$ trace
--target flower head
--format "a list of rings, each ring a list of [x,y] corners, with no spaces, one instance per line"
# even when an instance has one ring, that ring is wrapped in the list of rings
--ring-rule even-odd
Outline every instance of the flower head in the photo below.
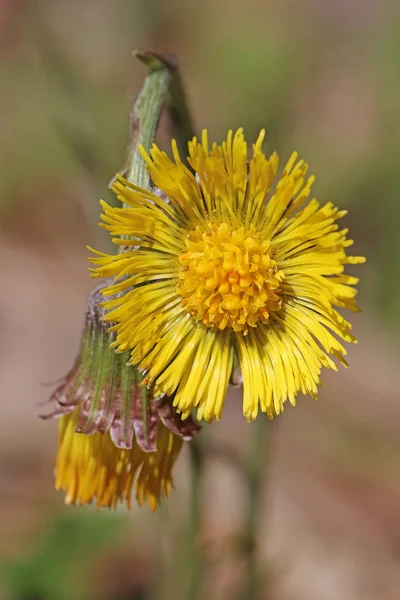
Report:
[[[340,340],[355,342],[350,325],[334,307],[357,310],[355,299],[357,278],[344,273],[344,265],[364,262],[363,257],[348,257],[345,250],[353,243],[336,222],[347,213],[330,203],[321,206],[315,198],[309,199],[314,177],[306,177],[309,166],[294,153],[278,178],[278,156],[274,152],[268,159],[261,149],[265,131],[260,132],[249,162],[242,129],[229,133],[226,141],[209,149],[206,130],[200,143],[195,137],[189,144],[188,169],[180,158],[175,141],[172,142],[173,161],[154,144],[149,156],[142,150],[152,180],[160,191],[152,193],[119,178],[112,189],[128,208],[114,208],[103,202],[103,226],[112,234],[117,245],[126,246],[128,236],[134,239],[134,245],[114,257],[96,252],[94,276],[117,278],[102,294],[113,297],[105,303],[106,321],[113,322],[114,346],[120,352],[131,352],[130,362],[138,367],[155,393],[174,395],[174,405],[185,419],[198,406],[198,418],[220,418],[235,358],[240,362],[244,388],[243,411],[248,420],[255,418],[260,409],[271,417],[281,412],[287,399],[294,405],[298,391],[317,397],[321,367],[337,369],[333,357],[345,364],[346,351]]]
[[[79,408],[61,417],[59,421],[59,442],[55,470],[55,488],[65,492],[65,503],[70,504],[82,504],[90,503],[95,499],[97,508],[103,507],[116,508],[119,501],[131,507],[132,486],[135,486],[137,503],[142,506],[146,501],[154,511],[161,497],[170,493],[172,486],[172,468],[180,452],[183,442],[181,438],[170,431],[160,421],[158,425],[156,450],[152,452],[144,452],[135,439],[131,448],[123,449],[115,446],[109,433],[103,434],[99,432],[88,435],[76,432],[79,415]]]
[[[119,502],[125,502],[130,508],[133,485],[135,486],[137,502],[141,505],[147,501],[153,511],[162,496],[169,494],[172,486],[172,468],[180,452],[184,440],[190,440],[200,427],[191,419],[183,421],[173,408],[169,398],[156,400],[144,386],[140,386],[141,378],[136,368],[126,365],[130,354],[118,354],[109,346],[112,341],[101,318],[104,312],[99,303],[99,287],[89,297],[81,348],[73,367],[51,396],[50,401],[54,406],[52,411],[42,418],[59,418],[59,440],[55,471],[56,488],[65,491],[65,502],[69,504],[85,504],[95,500],[97,507],[116,507]]]

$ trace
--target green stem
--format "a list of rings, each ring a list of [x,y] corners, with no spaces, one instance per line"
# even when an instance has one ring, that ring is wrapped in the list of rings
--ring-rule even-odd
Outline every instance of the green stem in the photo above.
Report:
[[[201,529],[202,515],[202,484],[204,469],[204,454],[201,442],[200,436],[193,438],[189,445],[191,472],[189,515],[186,533],[186,543],[184,544],[183,569],[183,579],[184,583],[183,600],[196,600],[201,598],[201,590],[204,565],[204,558],[199,545],[198,535]]]
[[[148,190],[151,188],[150,177],[144,160],[138,147],[142,145],[148,153],[154,141],[163,106],[172,77],[176,70],[176,65],[169,59],[153,53],[135,50],[134,55],[146,65],[149,71],[132,111],[130,129],[130,137],[126,162],[121,172],[131,183]]]
[[[260,415],[251,426],[249,451],[244,465],[245,475],[247,482],[248,493],[247,510],[243,542],[247,563],[245,579],[243,589],[237,598],[240,600],[260,600],[262,591],[261,588],[261,580],[258,568],[257,555],[257,540],[260,527],[260,521],[262,505],[263,487],[264,478],[268,468],[267,459],[267,438],[270,433],[269,422]]]
[[[178,145],[183,157],[187,155],[187,143],[195,135],[182,80],[176,63],[172,58],[147,52],[135,51],[134,55],[148,67],[149,71],[132,111],[130,129],[130,137],[126,162],[121,172],[130,182],[145,189],[151,189],[150,177],[144,160],[138,147],[142,145],[148,154],[154,141],[160,117],[165,100],[168,96],[168,109],[176,136]]]

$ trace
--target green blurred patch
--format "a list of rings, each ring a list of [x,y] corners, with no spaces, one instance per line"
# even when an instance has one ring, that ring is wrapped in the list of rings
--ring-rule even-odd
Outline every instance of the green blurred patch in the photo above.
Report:
[[[284,31],[277,34],[274,28],[277,24],[272,21],[255,23],[249,14],[233,27],[225,30],[211,28],[210,38],[200,54],[200,67],[205,73],[212,87],[212,96],[215,100],[213,109],[219,135],[225,136],[227,129],[242,126],[246,128],[246,136],[248,140],[253,140],[264,125],[268,132],[268,144],[270,148],[279,144],[286,132],[287,113],[292,101],[292,91],[303,77],[312,56],[310,44],[302,44],[299,49],[299,41]],[[229,111],[225,108],[229,102]]]
[[[112,513],[101,515],[87,509],[71,509],[57,515],[47,531],[43,532],[34,542],[32,551],[17,559],[9,560],[3,567],[3,577],[10,600],[85,600],[93,597],[88,575],[91,563],[101,551],[117,539],[120,533],[123,519]]]

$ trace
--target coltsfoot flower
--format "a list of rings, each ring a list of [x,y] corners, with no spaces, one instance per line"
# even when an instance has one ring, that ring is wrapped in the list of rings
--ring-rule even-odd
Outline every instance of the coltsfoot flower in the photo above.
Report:
[[[183,421],[173,408],[169,398],[155,399],[149,390],[140,385],[142,379],[135,367],[126,365],[130,354],[118,354],[110,346],[112,340],[102,320],[104,312],[99,303],[101,297],[98,287],[89,297],[86,313],[86,319],[80,351],[72,369],[61,382],[50,398],[53,408],[49,414],[43,415],[44,419],[59,418],[59,439],[55,470],[56,489],[64,491],[66,504],[85,504],[95,501],[97,507],[116,507],[119,502],[124,502],[130,507],[133,486],[136,491],[136,499],[140,505],[147,502],[154,511],[161,497],[169,494],[172,487],[172,468],[180,452],[184,440],[190,440],[200,427],[191,419]]]
[[[174,140],[172,144],[173,161],[154,144],[149,155],[141,149],[156,189],[155,194],[140,188],[119,177],[112,188],[126,208],[114,208],[103,202],[102,225],[114,236],[113,243],[124,247],[129,237],[134,239],[133,246],[114,256],[96,252],[94,276],[117,278],[102,294],[113,297],[105,303],[107,321],[113,323],[111,330],[116,336],[113,346],[120,352],[131,351],[130,364],[137,365],[144,377],[144,383],[153,388],[155,394],[174,395],[173,405],[186,419],[197,406],[197,418],[220,418],[234,363],[239,360],[244,387],[243,411],[248,420],[254,419],[260,409],[271,418],[282,411],[287,400],[294,406],[298,392],[317,397],[321,367],[338,370],[333,358],[346,365],[346,351],[340,340],[355,343],[350,324],[334,307],[357,310],[355,299],[357,278],[344,273],[345,265],[365,262],[363,257],[345,255],[352,242],[336,222],[347,213],[329,202],[322,206],[315,198],[309,199],[314,176],[307,177],[308,165],[294,152],[278,178],[278,154],[266,157],[262,150],[265,131],[260,132],[249,161],[243,132],[240,128],[234,135],[230,132],[222,146],[213,144],[210,151],[205,130],[200,143],[195,137],[189,144],[188,168],[182,161]]]

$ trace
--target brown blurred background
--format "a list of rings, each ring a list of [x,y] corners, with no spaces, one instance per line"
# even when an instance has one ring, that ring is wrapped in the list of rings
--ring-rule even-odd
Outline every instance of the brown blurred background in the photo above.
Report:
[[[400,70],[400,9],[396,0],[55,0],[0,0],[0,248],[1,280],[0,303],[0,516],[1,600],[74,600],[177,599],[184,562],[179,548],[187,507],[187,456],[177,464],[174,494],[155,516],[147,508],[96,513],[95,509],[64,507],[62,496],[53,490],[52,469],[56,443],[56,424],[39,421],[37,403],[47,398],[50,384],[68,371],[78,346],[86,296],[92,285],[87,270],[86,243],[107,250],[108,241],[97,227],[99,197],[111,200],[106,184],[123,162],[129,112],[146,70],[130,56],[134,47],[178,54],[197,128],[208,127],[211,139],[221,140],[228,128],[243,126],[250,141],[264,125],[268,132],[268,151],[276,149],[284,161],[295,148],[317,174],[316,195],[350,209],[347,223],[356,240],[355,252],[367,255],[368,263],[356,271],[361,274],[360,301],[364,312],[353,319],[359,344],[349,350],[350,369],[325,374],[319,403],[305,397],[271,424],[258,551],[266,600],[398,600],[400,596],[400,392],[398,383],[400,318]],[[204,527],[198,540],[208,555],[203,597],[221,600],[234,598],[245,568],[236,543],[242,529],[246,490],[233,464],[211,453],[205,478]],[[210,426],[206,435],[211,448],[218,442],[241,454],[253,429],[242,419],[239,394],[231,394],[222,423]],[[160,141],[168,140],[168,124],[164,123]]]

